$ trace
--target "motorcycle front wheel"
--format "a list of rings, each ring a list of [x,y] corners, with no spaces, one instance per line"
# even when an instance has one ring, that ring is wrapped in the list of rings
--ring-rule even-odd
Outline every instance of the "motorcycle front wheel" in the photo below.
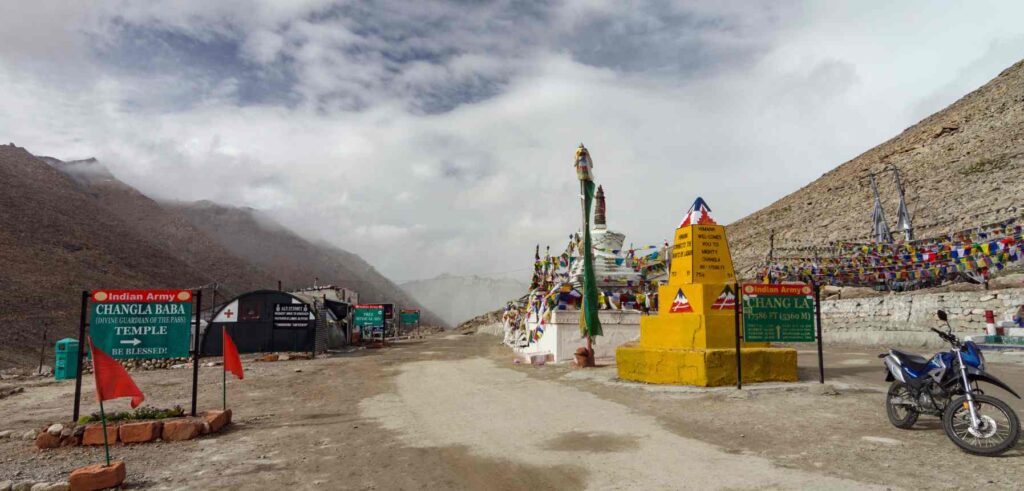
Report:
[[[944,430],[949,438],[965,452],[983,456],[993,456],[1001,454],[1015,446],[1020,436],[1020,423],[1017,415],[1006,403],[994,397],[981,394],[973,395],[979,422],[978,429],[972,428],[970,412],[965,395],[953,400],[947,407],[942,418]]]
[[[895,427],[903,429],[909,429],[915,424],[918,418],[919,414],[913,403],[913,398],[907,386],[903,383],[896,381],[891,384],[886,399],[886,412],[889,420]]]

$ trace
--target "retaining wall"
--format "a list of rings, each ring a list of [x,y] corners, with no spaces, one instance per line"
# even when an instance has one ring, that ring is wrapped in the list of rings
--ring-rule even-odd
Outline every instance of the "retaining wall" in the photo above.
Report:
[[[1024,304],[1024,288],[986,291],[915,294],[911,293],[892,294],[876,297],[822,301],[822,311],[823,339],[825,343],[846,343],[919,347],[938,347],[944,344],[929,328],[943,326],[936,316],[936,310],[946,310],[950,315],[950,321],[958,335],[977,334],[985,330],[984,310],[993,310],[997,321],[1010,320],[1020,305]]]

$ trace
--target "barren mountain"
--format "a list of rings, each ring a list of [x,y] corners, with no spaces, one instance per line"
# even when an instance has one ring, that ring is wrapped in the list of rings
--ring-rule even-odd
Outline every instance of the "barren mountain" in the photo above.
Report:
[[[395,302],[402,308],[420,308],[423,312],[423,324],[446,325],[443,321],[428,310],[422,308],[419,303],[381,274],[359,256],[324,243],[313,243],[252,209],[227,207],[206,201],[194,203],[166,205],[183,213],[198,228],[233,254],[275,275],[275,279],[282,281],[285,290],[311,286],[318,278],[321,285],[329,283],[357,290],[361,302]]]
[[[884,143],[841,165],[806,186],[770,205],[728,226],[727,230],[737,271],[741,276],[750,277],[752,268],[762,262],[768,251],[770,234],[775,230],[777,247],[826,244],[831,241],[848,239],[867,240],[871,230],[872,197],[870,187],[863,179],[868,173],[880,171],[889,164],[896,166],[902,175],[909,205],[918,237],[934,236],[1019,215],[1024,203],[1024,64],[1024,60],[1011,66],[985,85]],[[898,197],[891,177],[882,176],[879,181],[879,192],[882,197],[890,227],[895,223]]]
[[[401,283],[401,288],[435,312],[451,326],[455,326],[476,316],[503,307],[506,303],[527,293],[529,287],[528,283],[506,278],[489,278],[474,276],[461,277],[463,276],[441,275],[434,278]]]
[[[0,368],[31,363],[41,346],[44,327],[52,361],[52,344],[57,338],[76,337],[82,290],[105,288],[192,288],[219,282],[221,299],[252,289],[273,288],[280,279],[286,288],[309,287],[317,276],[321,281],[355,289],[365,301],[391,301],[407,308],[420,308],[418,303],[356,255],[326,244],[314,244],[250,210],[227,208],[210,203],[161,205],[119,180],[94,159],[66,162],[48,157],[36,157],[14,144],[0,147],[0,265]],[[443,324],[434,314],[424,310],[423,324]]]
[[[194,226],[188,218],[175,207],[164,206],[119,180],[96,159],[63,162],[49,157],[40,158],[71,177],[102,206],[111,214],[117,216],[133,228],[145,240],[203,272],[219,284],[218,298],[222,299],[257,288],[272,288],[275,284],[272,275],[228,251]],[[204,305],[212,299],[206,296]]]
[[[86,289],[105,288],[182,288],[200,285],[212,279],[205,272],[183,261],[158,244],[144,237],[133,227],[105,207],[79,183],[14,144],[0,147],[0,256],[0,367],[29,362],[41,345],[42,330],[46,328],[52,356],[52,341],[65,337],[77,337],[81,292]]]

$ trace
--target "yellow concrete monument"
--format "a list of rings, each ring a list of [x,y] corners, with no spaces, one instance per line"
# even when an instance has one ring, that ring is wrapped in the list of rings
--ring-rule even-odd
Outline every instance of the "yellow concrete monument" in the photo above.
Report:
[[[668,283],[659,287],[659,314],[641,317],[640,341],[618,347],[616,356],[619,378],[657,384],[678,384],[704,386],[722,386],[736,383],[735,347],[736,280],[724,227],[715,223],[705,202],[698,197],[675,233]],[[797,355],[794,349],[769,347],[768,343],[742,343],[741,348],[743,382],[797,381]]]

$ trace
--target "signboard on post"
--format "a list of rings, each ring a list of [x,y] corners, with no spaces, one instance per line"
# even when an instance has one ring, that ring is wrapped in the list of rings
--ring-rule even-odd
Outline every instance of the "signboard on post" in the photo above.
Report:
[[[301,303],[276,303],[274,308],[272,319],[274,329],[307,329],[313,317],[307,304]]]
[[[743,284],[742,289],[743,337],[746,342],[812,342],[816,340],[815,326],[816,302],[814,289],[810,285],[802,284]]]
[[[89,334],[97,347],[115,359],[133,359],[142,358],[155,359],[188,357],[191,337],[192,307],[192,292],[187,290],[102,290],[92,292],[89,310]]]
[[[417,310],[406,310],[402,309],[400,313],[400,320],[401,324],[406,325],[414,325],[419,323],[420,312]]]
[[[357,304],[354,309],[353,318],[354,326],[361,328],[365,327],[374,328],[383,328],[384,324],[384,310],[382,305],[376,304]]]
[[[384,338],[385,316],[385,310],[384,305],[378,304],[357,304],[354,309],[353,320],[355,327],[362,330],[364,338],[375,338],[378,332],[381,340]]]

